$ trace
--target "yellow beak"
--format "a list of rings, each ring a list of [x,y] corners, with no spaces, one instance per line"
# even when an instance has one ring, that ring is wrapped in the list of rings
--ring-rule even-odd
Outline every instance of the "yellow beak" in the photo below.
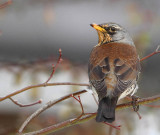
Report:
[[[94,23],[89,25],[91,26],[95,29],[102,32],[106,32],[106,30],[100,26]]]

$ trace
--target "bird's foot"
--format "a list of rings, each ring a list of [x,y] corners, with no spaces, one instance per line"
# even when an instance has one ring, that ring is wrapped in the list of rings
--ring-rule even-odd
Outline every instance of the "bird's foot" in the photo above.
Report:
[[[132,96],[132,102],[133,110],[136,112],[138,112],[139,108],[139,104],[138,106],[137,101],[141,98],[137,96]]]
[[[132,103],[133,109],[137,114],[140,120],[142,118],[139,112],[138,113],[139,108],[139,104],[138,106],[137,101],[142,98],[140,98],[140,97],[136,96],[131,96],[132,98]]]

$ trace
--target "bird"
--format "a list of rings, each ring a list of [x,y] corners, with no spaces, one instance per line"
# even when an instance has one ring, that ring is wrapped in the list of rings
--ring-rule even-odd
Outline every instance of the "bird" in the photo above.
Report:
[[[111,123],[115,121],[115,109],[118,101],[128,95],[132,95],[137,91],[138,87],[137,82],[141,68],[140,64],[140,60],[136,50],[136,48],[132,39],[126,29],[121,26],[121,25],[111,22],[107,23],[99,24],[89,24],[97,31],[98,35],[98,43],[92,50],[90,54],[88,67],[88,71],[89,81],[96,91],[99,100],[97,113],[96,117],[96,121],[99,122],[106,122]]]

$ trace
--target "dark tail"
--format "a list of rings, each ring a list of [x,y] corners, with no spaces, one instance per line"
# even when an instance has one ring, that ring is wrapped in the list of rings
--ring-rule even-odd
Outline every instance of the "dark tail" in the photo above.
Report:
[[[119,97],[115,97],[109,98],[111,97],[106,97],[102,99],[101,99],[99,103],[97,114],[96,119],[97,122],[105,122],[112,123],[115,119],[115,110],[118,98]]]

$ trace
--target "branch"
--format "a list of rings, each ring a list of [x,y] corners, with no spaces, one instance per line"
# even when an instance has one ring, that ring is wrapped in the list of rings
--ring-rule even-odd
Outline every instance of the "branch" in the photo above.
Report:
[[[67,82],[63,82],[61,83],[51,83],[43,84],[45,83],[34,85],[28,86],[26,87],[16,91],[4,97],[2,97],[1,96],[0,101],[2,101],[11,97],[18,94],[30,89],[34,88],[43,87],[50,86],[65,85],[69,85],[84,86],[91,86],[89,84],[83,83],[75,83]]]
[[[88,114],[85,114],[78,119],[77,118],[71,119],[61,123],[57,124],[54,125],[31,133],[35,134],[42,133],[55,132],[55,131],[60,129],[63,128],[73,125],[78,124],[93,118],[96,116],[96,113],[92,113]],[[73,85],[86,86],[90,86],[89,84],[71,83],[48,83],[53,76],[55,72],[55,70],[58,66],[61,60],[61,50],[59,50],[59,60],[58,58],[55,68],[54,66],[51,74],[47,81],[44,83],[36,85],[32,85],[19,90],[12,93],[4,97],[0,98],[0,101],[2,101],[15,95],[30,89],[38,87],[52,86],[61,85]],[[58,100],[54,101],[52,101],[48,102],[45,106],[39,109],[34,113],[24,122],[19,131],[19,133],[22,133],[23,130],[33,118],[37,116],[42,112],[49,108],[55,104],[71,97],[72,97],[71,95],[67,95]],[[157,100],[160,100],[160,94],[159,97],[155,96],[150,98],[145,98],[138,101],[137,104],[145,104],[151,102],[153,102]],[[118,105],[116,109],[118,110],[119,109],[127,108],[132,106],[132,102],[129,102],[125,104]],[[160,53],[158,50],[160,46],[158,46],[156,50],[154,52],[147,56],[141,59],[140,61],[146,60],[148,58],[158,53]],[[87,91],[85,90],[80,91],[75,93],[73,93],[73,96],[78,94],[78,95],[83,93]]]
[[[73,123],[80,119],[83,115],[85,115],[83,106],[81,100],[80,95],[78,95],[78,100],[74,95],[70,95],[78,102],[79,102],[79,103],[81,107],[81,113],[73,122]]]
[[[155,51],[147,56],[143,57],[145,58],[140,59],[140,62],[147,59],[152,56],[156,54],[160,53],[159,49],[160,47],[160,45],[158,45]]]
[[[31,106],[42,103],[42,100],[39,100],[33,103],[24,105],[25,104],[17,103],[19,102],[11,98],[9,98],[12,102],[20,107],[27,107]]]
[[[0,5],[0,9],[4,8],[11,4],[12,2],[12,0],[8,0],[8,1]]]
[[[98,105],[99,104],[96,98],[95,93],[92,93],[93,98],[96,104]]]
[[[25,127],[29,124],[31,120],[47,109],[54,105],[67,99],[71,97],[72,97],[72,94],[74,96],[82,94],[88,91],[84,90],[81,90],[76,92],[75,92],[71,94],[67,94],[69,95],[64,96],[61,98],[57,100],[49,101],[51,102],[46,103],[46,105],[41,108],[40,108],[30,116],[26,119],[26,120],[22,125],[19,130],[19,133],[22,133]]]
[[[84,110],[81,100],[80,95],[78,95],[78,100],[75,96],[71,95],[76,101],[78,101],[81,107],[81,111],[82,110],[80,115],[75,119],[74,120],[73,122],[72,120],[73,123],[77,121],[83,116],[88,114],[90,113],[85,113]],[[105,124],[116,129],[120,130],[120,126],[115,126],[109,123],[105,122],[102,122]],[[95,98],[94,94],[92,92],[92,96],[93,96],[96,103],[98,103],[98,102]]]
[[[154,108],[160,108],[160,105],[152,105],[144,104],[143,106]],[[128,96],[125,98],[130,101],[132,101],[132,99]]]
[[[59,49],[59,57],[56,63],[56,64],[55,68],[53,65],[53,69],[51,74],[47,80],[48,81],[46,81],[43,83],[35,85],[28,86],[22,89],[16,91],[4,97],[2,97],[0,98],[0,102],[13,96],[21,93],[27,90],[34,88],[43,87],[50,86],[65,85],[70,85],[85,86],[91,86],[89,84],[75,83],[65,82],[67,83],[47,83],[50,81],[54,74],[59,64],[62,60],[61,56],[62,58],[62,51],[63,50]]]
[[[58,67],[59,64],[62,60],[61,56],[62,58],[62,51],[63,50],[59,49],[59,57],[56,63],[56,66],[52,65],[53,69],[51,75],[50,76],[44,84],[46,84],[50,81],[53,76],[55,72]]]
[[[94,113],[92,113],[82,116],[80,119],[76,120],[77,118],[70,119],[66,121],[56,124],[53,125],[40,130],[35,131],[27,133],[22,134],[25,135],[33,135],[42,134],[46,133],[44,134],[52,133],[64,128],[79,124],[83,123],[96,117],[96,112]],[[51,101],[51,102],[50,106],[46,108],[50,102],[46,104],[43,108],[40,108],[41,112],[37,110],[36,112],[31,115],[21,127],[19,131],[19,132],[21,135],[24,128],[30,121],[30,120],[36,116],[38,115],[34,115],[38,112],[41,113],[42,111],[43,110],[43,111],[59,102],[63,101],[64,100],[71,97],[69,94],[67,98],[66,97],[66,96],[60,99],[55,101]],[[141,105],[146,104],[160,100],[160,95],[156,95],[158,96],[154,96],[146,98],[140,99],[137,101],[137,105]],[[126,103],[125,103],[117,105],[116,110],[120,110],[125,109],[131,107],[132,107],[132,102],[128,102]],[[77,93],[77,92],[72,94],[75,96],[76,95],[82,94],[82,93]],[[83,92],[83,93],[86,92],[87,91],[83,90],[82,91],[78,91],[80,92],[84,91]],[[43,109],[44,107],[46,109]]]

